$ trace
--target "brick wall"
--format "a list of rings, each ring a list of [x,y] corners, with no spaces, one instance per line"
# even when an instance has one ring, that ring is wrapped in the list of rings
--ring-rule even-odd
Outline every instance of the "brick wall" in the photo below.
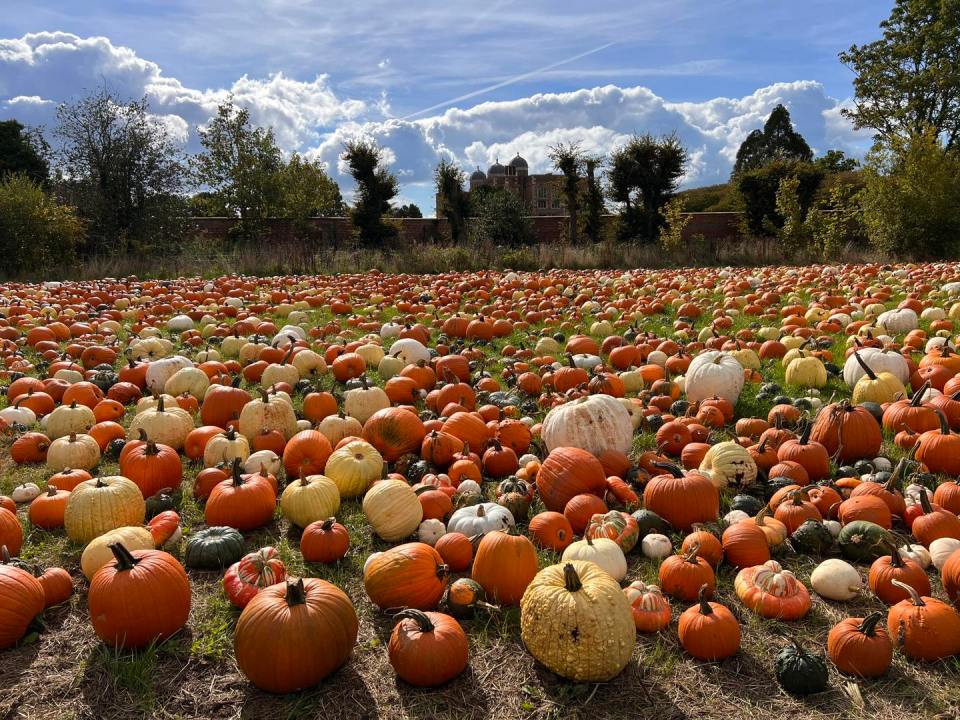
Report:
[[[707,240],[716,241],[737,237],[741,213],[731,212],[690,213],[691,220],[683,232],[686,239],[701,233]],[[447,236],[446,220],[429,218],[407,219],[391,219],[399,225],[401,234],[405,241],[416,243]],[[338,217],[319,217],[311,220],[317,234],[317,242],[332,247],[341,247],[348,244],[353,234],[349,219]],[[559,243],[565,238],[568,221],[567,216],[532,216],[535,237],[539,243],[550,244]],[[198,234],[211,240],[225,239],[231,227],[238,222],[232,218],[194,218],[192,222]],[[263,240],[270,242],[290,242],[295,238],[290,222],[277,218],[267,220]],[[606,215],[605,222],[612,223],[615,219],[614,215]]]

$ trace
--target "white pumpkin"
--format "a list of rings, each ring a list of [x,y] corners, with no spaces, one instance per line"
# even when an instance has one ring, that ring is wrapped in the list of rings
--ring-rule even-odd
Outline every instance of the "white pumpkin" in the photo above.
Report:
[[[586,561],[593,562],[618,582],[626,578],[627,564],[623,551],[614,541],[607,538],[590,539],[589,535],[586,539],[573,542],[563,552],[562,561]]]
[[[704,457],[699,467],[700,472],[704,473],[719,490],[731,484],[740,487],[750,486],[757,478],[757,465],[753,458],[745,448],[733,441],[725,441],[711,446]]]
[[[391,401],[384,390],[378,386],[369,384],[365,376],[361,376],[362,387],[349,390],[344,393],[344,412],[349,416],[356,418],[363,425],[375,412],[391,407]]]
[[[730,510],[723,518],[723,519],[727,525],[733,525],[737,523],[750,518],[750,515],[744,511],[740,510]]]
[[[882,350],[875,348],[863,348],[858,351],[862,360],[876,373],[888,372],[896,377],[902,384],[906,384],[910,378],[910,368],[905,358],[899,352]],[[852,353],[844,363],[843,372],[843,378],[848,387],[853,388],[860,379],[865,375],[865,371]]]
[[[852,565],[841,559],[833,558],[824,561],[817,566],[812,573],[810,579],[811,586],[818,594],[827,599],[839,601],[847,601],[856,597],[863,587],[863,581],[859,573]]]
[[[654,560],[662,560],[673,553],[673,546],[670,538],[662,534],[654,533],[650,533],[645,536],[641,542],[641,550],[644,557]]]
[[[446,533],[446,529],[442,521],[435,519],[427,519],[420,523],[417,533],[418,540],[432,547]]]
[[[241,411],[239,419],[239,431],[250,441],[263,429],[278,430],[288,441],[297,431],[297,419],[291,403],[285,393],[276,393],[269,396],[264,395],[247,403]]]
[[[209,378],[205,372],[195,367],[189,367],[178,370],[164,383],[163,393],[175,397],[187,394],[191,395],[199,400],[203,398],[210,384]]]
[[[945,537],[934,540],[930,543],[929,550],[929,555],[932,563],[938,571],[941,571],[948,558],[956,551],[960,548],[960,540],[949,537]]]
[[[194,321],[189,316],[180,314],[172,317],[167,322],[167,329],[172,332],[179,333],[194,329]]]
[[[16,503],[21,504],[31,502],[42,493],[38,485],[32,482],[18,484],[12,491],[10,497]]]
[[[901,308],[881,313],[877,319],[877,324],[883,328],[886,332],[895,335],[901,335],[915,329],[919,326],[919,318],[914,310],[907,308]]]
[[[685,375],[685,390],[689,402],[697,402],[716,396],[725,399],[735,405],[745,382],[744,369],[737,359],[726,353],[718,351],[706,351],[696,356],[691,362]]]
[[[605,394],[597,394],[578,399],[551,409],[543,421],[542,436],[548,452],[560,447],[577,447],[597,456],[607,449],[627,453],[631,449],[633,434],[633,423],[629,412],[617,399]]]
[[[412,338],[402,338],[393,342],[390,348],[389,354],[400,359],[407,365],[415,364],[420,361],[429,362],[430,358],[430,352],[424,345],[417,340]]]
[[[68,468],[91,470],[99,463],[101,455],[99,444],[91,436],[84,434],[72,434],[53,441],[48,450],[46,461],[47,469],[53,472],[59,472]]]
[[[46,433],[53,440],[77,433],[86,433],[96,422],[95,415],[89,407],[73,402],[69,405],[62,405],[54,409],[46,418]]]
[[[899,547],[900,554],[904,558],[914,560],[925,570],[932,564],[932,559],[931,554],[923,545],[917,544],[906,544]]]
[[[487,502],[460,508],[453,513],[447,525],[448,532],[458,532],[470,537],[477,535],[482,535],[495,530],[505,530],[515,525],[515,521],[511,512],[506,508],[495,503]]]
[[[134,417],[128,430],[128,438],[135,439],[139,437],[140,430],[144,431],[149,439],[155,442],[167,445],[178,450],[182,448],[187,435],[194,429],[192,416],[184,410],[175,405],[169,405],[162,397],[160,403],[153,409],[139,413]]]
[[[837,539],[842,529],[842,525],[839,521],[833,520],[824,520],[822,524],[829,530],[834,539]]]
[[[207,443],[204,449],[203,461],[205,467],[212,467],[222,463],[232,465],[234,459],[239,458],[242,463],[249,458],[250,448],[246,437],[232,429],[213,437]]]
[[[249,455],[244,464],[244,471],[247,475],[264,471],[275,476],[278,474],[282,466],[280,457],[274,452],[270,450],[260,450]]]
[[[147,389],[152,393],[157,394],[163,392],[166,382],[180,370],[184,368],[193,367],[194,363],[187,358],[179,355],[174,355],[151,362],[147,368],[146,377],[146,381]]]
[[[326,437],[332,446],[336,446],[343,438],[362,435],[362,425],[356,418],[345,415],[332,415],[324,418],[317,426],[317,430]]]
[[[27,407],[22,407],[15,405],[6,407],[0,410],[0,420],[9,425],[18,424],[27,427],[34,425],[37,421],[37,417],[33,410]],[[57,408],[47,416],[47,421],[48,435],[49,437],[49,418],[64,406]],[[92,412],[89,408],[85,408],[92,416]]]
[[[308,379],[315,379],[322,375],[326,374],[328,368],[325,360],[323,356],[310,349],[302,349],[293,356],[291,363],[297,370],[301,378]]]

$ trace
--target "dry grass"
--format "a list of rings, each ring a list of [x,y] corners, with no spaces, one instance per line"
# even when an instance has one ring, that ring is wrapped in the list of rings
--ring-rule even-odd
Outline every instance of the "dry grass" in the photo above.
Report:
[[[348,664],[314,690],[279,698],[257,691],[241,676],[233,661],[232,634],[238,613],[224,600],[219,573],[190,571],[194,602],[188,627],[167,642],[139,653],[118,653],[105,648],[92,633],[85,604],[86,583],[79,570],[80,549],[58,533],[32,529],[21,508],[21,520],[27,534],[24,556],[34,562],[63,565],[74,575],[77,592],[69,603],[46,612],[44,631],[18,647],[0,653],[0,718],[104,720],[135,718],[247,718],[257,720],[289,718],[546,719],[590,719],[648,717],[664,720],[798,716],[814,719],[892,720],[960,717],[960,664],[955,659],[924,666],[897,656],[892,670],[880,680],[854,683],[831,670],[829,691],[806,699],[794,699],[779,689],[773,675],[773,657],[791,636],[813,649],[823,649],[830,626],[845,617],[865,615],[884,606],[867,592],[846,605],[814,598],[811,614],[794,624],[762,620],[743,608],[732,592],[734,569],[721,567],[718,574],[718,598],[737,614],[743,626],[743,649],[734,657],[718,664],[693,661],[680,650],[675,624],[655,636],[639,636],[633,659],[621,675],[605,684],[575,684],[561,680],[535,662],[521,644],[517,609],[480,615],[464,623],[472,645],[469,669],[440,690],[420,690],[397,680],[388,664],[385,646],[393,622],[371,605],[363,589],[360,570],[367,555],[386,546],[371,534],[357,502],[346,502],[338,515],[350,530],[352,546],[347,558],[333,566],[304,565],[298,550],[298,536],[279,515],[271,525],[247,536],[248,549],[276,545],[292,574],[322,577],[342,587],[354,601],[360,621],[359,641]],[[8,493],[14,484],[29,480],[44,485],[45,471],[11,465],[6,438],[0,441],[0,492]],[[188,533],[202,524],[203,514],[188,492],[199,465],[189,465],[178,502]],[[818,560],[787,553],[780,560],[806,583]],[[656,565],[631,552],[628,579],[656,580]],[[751,415],[767,410],[747,391],[740,402],[739,413]],[[782,380],[780,371],[771,367],[764,372],[771,379]],[[636,447],[650,445],[650,435],[640,435]],[[104,462],[103,474],[115,472],[116,466]],[[541,567],[557,558],[543,553]],[[674,603],[674,617],[686,606]],[[935,595],[943,593],[932,575]]]

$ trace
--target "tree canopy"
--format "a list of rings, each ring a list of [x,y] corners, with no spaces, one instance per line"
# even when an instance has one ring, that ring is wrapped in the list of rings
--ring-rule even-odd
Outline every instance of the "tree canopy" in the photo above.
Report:
[[[17,173],[24,174],[34,182],[40,184],[46,184],[49,174],[49,166],[45,156],[48,150],[40,132],[27,130],[22,124],[15,120],[0,121],[0,178],[9,174]]]
[[[398,194],[398,180],[383,164],[382,151],[374,142],[362,139],[356,139],[346,142],[342,156],[356,184],[354,203],[351,212],[351,219],[361,242],[368,245],[376,245],[397,235],[397,228],[383,221],[384,216],[388,216],[391,210],[390,201]]]
[[[776,161],[794,161],[809,162],[813,156],[812,151],[802,135],[794,129],[789,112],[785,106],[778,104],[771,113],[762,130],[755,130],[748,135],[738,150],[733,171],[733,177],[745,171],[757,169]]]

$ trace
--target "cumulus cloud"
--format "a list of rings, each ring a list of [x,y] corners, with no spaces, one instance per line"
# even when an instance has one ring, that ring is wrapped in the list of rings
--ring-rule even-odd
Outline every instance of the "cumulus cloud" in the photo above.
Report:
[[[636,132],[676,133],[691,154],[684,183],[691,186],[723,181],[728,177],[738,146],[750,131],[761,126],[776,103],[787,104],[798,129],[818,153],[836,147],[860,156],[865,148],[868,136],[854,130],[840,112],[844,103],[828,96],[822,85],[811,80],[772,84],[743,97],[690,102],[662,98],[646,88],[610,85],[557,93],[543,93],[507,101],[483,102],[467,108],[453,107],[432,116],[403,119],[392,117],[388,95],[384,91],[371,100],[341,97],[332,90],[327,74],[302,81],[277,72],[261,78],[242,76],[226,88],[194,89],[163,73],[162,67],[103,37],[84,37],[62,32],[42,32],[0,41],[0,117],[16,117],[27,124],[51,126],[57,106],[103,84],[127,97],[147,96],[153,113],[188,150],[197,150],[196,129],[210,119],[219,103],[232,94],[236,102],[250,109],[253,122],[273,128],[281,148],[321,160],[349,195],[351,183],[339,158],[345,140],[365,136],[384,147],[384,157],[401,180],[405,197],[430,198],[430,177],[442,157],[460,163],[465,169],[484,168],[498,158],[505,162],[518,152],[527,159],[532,173],[549,171],[548,149],[556,143],[578,141],[587,152],[603,155]],[[389,70],[389,58],[382,59],[380,70]]]

